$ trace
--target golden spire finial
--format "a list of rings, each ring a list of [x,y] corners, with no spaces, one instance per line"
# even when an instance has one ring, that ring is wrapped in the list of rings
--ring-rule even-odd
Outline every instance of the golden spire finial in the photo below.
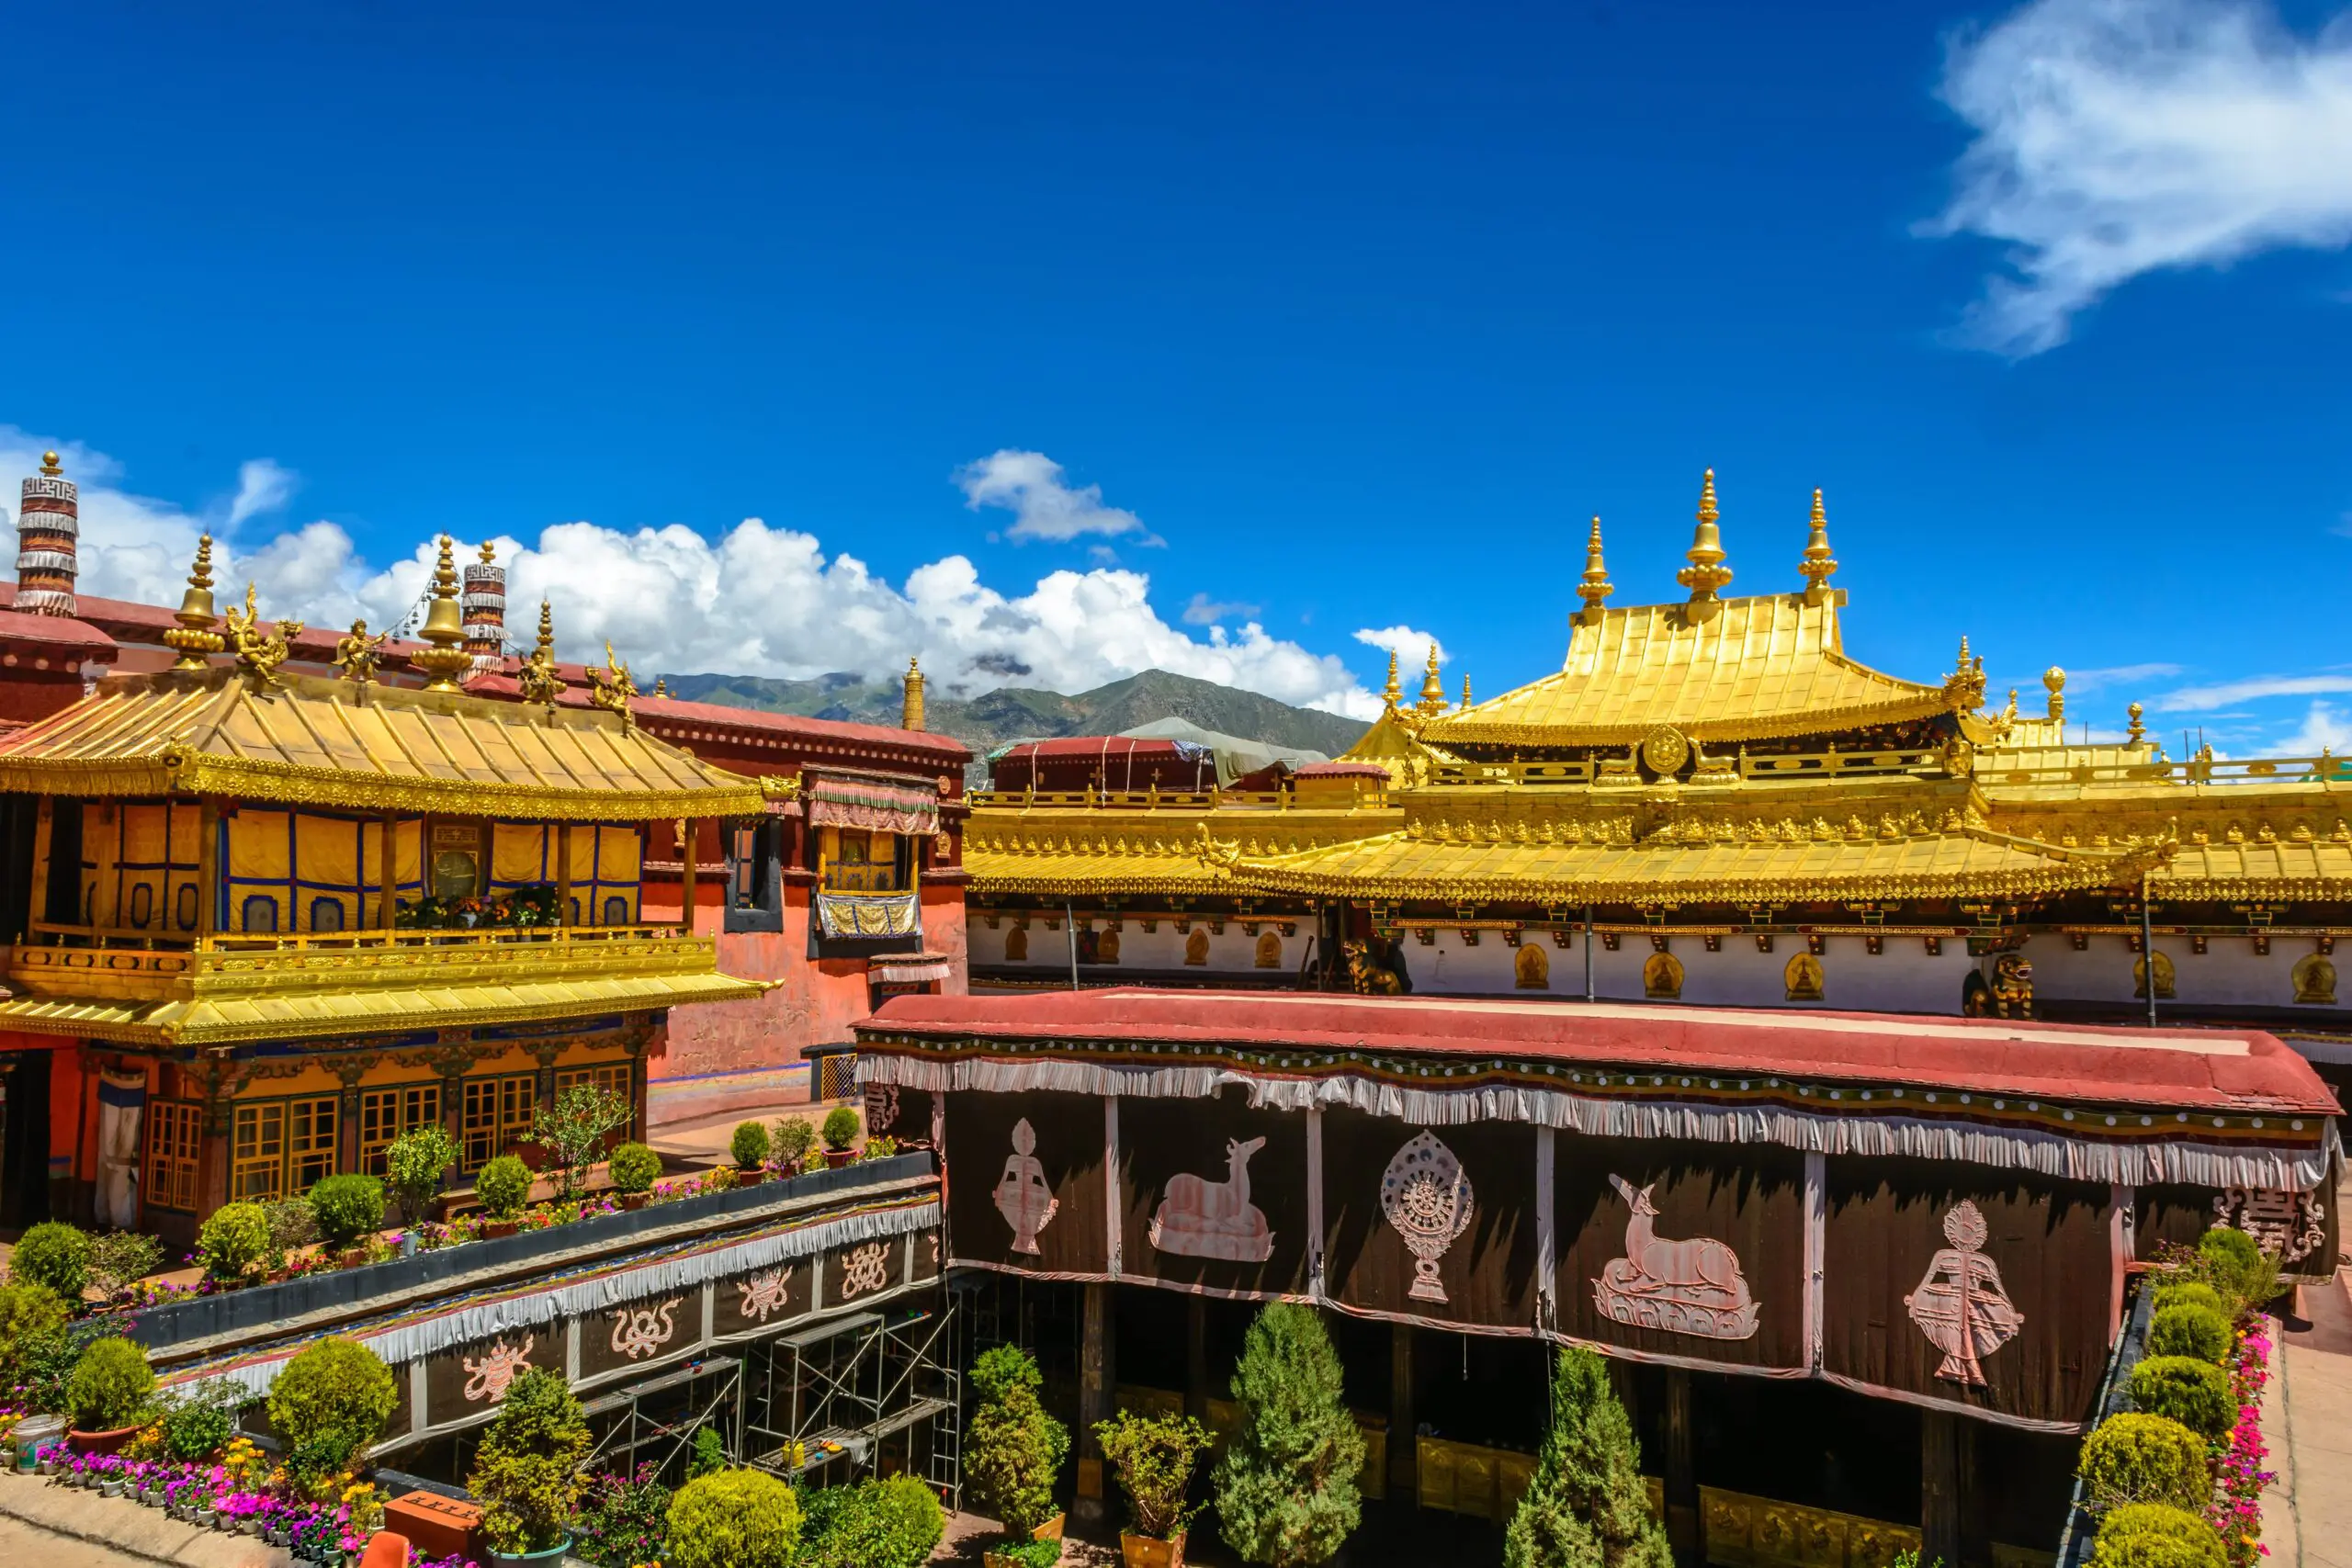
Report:
[[[2126,739],[2129,744],[2139,744],[2143,740],[2145,732],[2143,721],[2144,710],[2140,703],[2134,702],[2128,705],[2127,713],[2129,727]]]
[[[458,581],[453,559],[453,541],[447,534],[439,536],[437,562],[432,581],[432,603],[420,636],[430,646],[411,656],[412,665],[427,675],[426,691],[451,692],[458,691],[458,677],[472,670],[472,658],[461,647],[464,637],[458,597]]]
[[[1818,604],[1828,592],[1828,581],[1839,567],[1833,555],[1827,539],[1823,491],[1817,487],[1813,492],[1809,537],[1799,569],[1808,583],[1804,595],[1809,603]]]
[[[1596,624],[1600,620],[1605,601],[1613,589],[1608,578],[1603,557],[1601,522],[1597,514],[1592,519],[1588,541],[1586,566],[1577,592],[1585,604],[1575,618],[1579,624]]]
[[[1461,707],[1465,710],[1472,706],[1471,679],[1466,672],[1463,676]]]
[[[41,476],[51,478],[62,477],[59,455],[55,450],[43,452],[41,462]]]
[[[543,598],[536,649],[523,662],[518,677],[519,692],[525,701],[554,706],[565,685],[557,672],[550,604]]]
[[[479,558],[481,564],[486,565],[494,564],[495,558],[494,544],[487,539],[480,546]]]
[[[2065,671],[2053,665],[2042,676],[2042,682],[2049,694],[2048,717],[2053,721],[2063,721],[2064,713],[2064,690],[2066,680]]]
[[[1401,698],[1401,689],[1399,678],[1399,663],[1397,652],[1392,648],[1388,663],[1386,681],[1384,694],[1386,705],[1393,709],[1399,705]]]
[[[1704,473],[1692,544],[1686,556],[1690,564],[1678,572],[1676,581],[1691,591],[1692,617],[1702,619],[1713,615],[1719,591],[1733,580],[1734,571],[1721,564],[1726,556],[1721,545],[1713,473],[1710,468]]]
[[[910,656],[908,670],[903,681],[901,728],[911,731],[922,731],[925,727],[924,698],[924,678],[920,670],[918,658]]]
[[[212,540],[208,532],[200,536],[182,604],[173,618],[178,625],[164,636],[167,645],[180,651],[174,669],[200,670],[207,667],[206,655],[222,650],[226,639],[213,629],[216,618],[212,594],[211,557]]]
[[[1439,646],[1433,639],[1430,645],[1424,680],[1417,710],[1427,716],[1442,712],[1446,704],[1439,671]]]

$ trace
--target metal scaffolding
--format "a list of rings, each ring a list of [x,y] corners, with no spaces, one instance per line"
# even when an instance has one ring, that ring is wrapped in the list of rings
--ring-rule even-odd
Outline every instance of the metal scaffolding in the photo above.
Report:
[[[745,1462],[788,1480],[833,1484],[878,1472],[895,1446],[899,1470],[925,1478],[955,1507],[960,1507],[962,1376],[952,1356],[956,1302],[951,1293],[939,1305],[849,1314],[746,1348],[747,1369],[741,1449]]]
[[[628,1472],[648,1461],[667,1476],[674,1471],[681,1479],[695,1432],[707,1426],[717,1429],[729,1456],[741,1451],[743,1359],[726,1354],[701,1359],[652,1378],[589,1397],[582,1408],[593,1429],[603,1426],[586,1468]]]

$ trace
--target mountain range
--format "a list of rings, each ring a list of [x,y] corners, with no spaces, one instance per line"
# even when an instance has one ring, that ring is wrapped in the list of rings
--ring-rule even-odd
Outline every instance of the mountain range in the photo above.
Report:
[[[1273,745],[1339,755],[1365,732],[1367,724],[1316,709],[1297,707],[1250,692],[1154,669],[1073,696],[1041,689],[1003,687],[964,700],[927,694],[925,728],[964,742],[981,759],[993,748],[1013,740],[1117,733],[1163,718],[1180,717],[1204,728]],[[836,671],[805,681],[710,673],[664,676],[668,692],[682,699],[830,719],[896,726],[901,718],[902,693],[899,681],[872,682],[854,674]]]

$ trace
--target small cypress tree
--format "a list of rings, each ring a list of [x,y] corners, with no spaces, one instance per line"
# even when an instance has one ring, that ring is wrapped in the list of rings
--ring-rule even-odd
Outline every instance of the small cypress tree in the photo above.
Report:
[[[1664,1529],[1651,1515],[1630,1419],[1610,1385],[1606,1362],[1598,1353],[1581,1348],[1561,1349],[1552,1382],[1550,1424],[1532,1482],[1506,1529],[1504,1568],[1674,1568]]]
[[[1359,1522],[1365,1442],[1342,1398],[1340,1360],[1318,1314],[1305,1305],[1279,1302],[1268,1304],[1250,1327],[1230,1388],[1240,1410],[1240,1426],[1215,1472],[1215,1498],[1223,1539],[1246,1562],[1294,1568],[1329,1561]]]

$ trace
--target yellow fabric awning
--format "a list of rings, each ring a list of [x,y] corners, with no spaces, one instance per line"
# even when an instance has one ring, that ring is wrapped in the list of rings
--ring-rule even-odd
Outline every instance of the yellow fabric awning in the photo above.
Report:
[[[0,741],[0,791],[99,798],[211,795],[254,802],[585,821],[641,821],[688,817],[755,815],[763,809],[759,784],[715,767],[636,728],[622,716],[593,709],[547,709],[521,703],[299,676],[274,689],[259,689],[234,670],[116,677],[84,700]]]
[[[437,1028],[469,1027],[757,998],[766,988],[759,983],[719,975],[572,978],[564,981],[163,1000],[119,1000],[58,997],[14,998],[0,1003],[0,1028],[165,1046],[242,1043],[315,1034],[338,1036],[405,1032],[427,1022]]]

